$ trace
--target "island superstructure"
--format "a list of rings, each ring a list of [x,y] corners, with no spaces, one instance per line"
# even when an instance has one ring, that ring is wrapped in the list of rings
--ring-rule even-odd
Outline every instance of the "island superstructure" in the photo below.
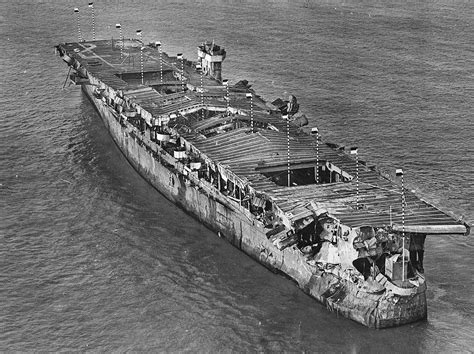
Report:
[[[202,43],[197,49],[197,61],[186,60],[181,54],[174,56],[164,53],[160,42],[145,43],[135,39],[110,39],[59,44],[55,49],[70,68],[70,80],[80,86],[95,107],[116,144],[139,174],[164,195],[238,248],[272,270],[284,273],[295,281],[301,289],[321,302],[329,309],[370,327],[381,328],[413,322],[427,317],[425,278],[423,272],[423,242],[426,235],[467,234],[470,226],[427,202],[403,186],[382,175],[375,167],[359,160],[356,148],[348,149],[324,141],[316,127],[308,126],[308,119],[301,113],[295,97],[268,102],[257,94],[246,80],[231,84],[222,78],[222,66],[227,50],[213,42]]]

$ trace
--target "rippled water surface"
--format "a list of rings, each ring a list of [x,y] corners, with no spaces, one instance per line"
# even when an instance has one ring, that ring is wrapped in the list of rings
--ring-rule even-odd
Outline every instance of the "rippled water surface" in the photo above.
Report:
[[[230,351],[389,352],[469,352],[474,346],[473,237],[450,236],[429,238],[426,245],[426,271],[428,279],[429,321],[375,332],[329,312],[287,280],[266,270],[174,206],[140,178],[117,149],[89,103],[78,87],[62,87],[68,69],[53,53],[54,44],[78,39],[73,7],[81,6],[81,31],[86,38],[91,38],[90,14],[85,1],[0,1],[0,206],[0,351],[41,351]],[[161,40],[167,53],[181,52],[194,59],[196,45],[207,38],[225,46],[228,52],[223,74],[231,80],[248,79],[268,100],[293,93],[327,140],[348,145],[358,145],[361,157],[389,172],[403,166],[409,185],[442,208],[474,222],[474,153],[472,112],[474,87],[474,2],[458,0],[403,1],[399,0],[339,1],[216,0],[202,1],[107,0],[95,3],[97,37],[118,37],[114,24],[120,22],[128,38],[140,27],[146,41]]]

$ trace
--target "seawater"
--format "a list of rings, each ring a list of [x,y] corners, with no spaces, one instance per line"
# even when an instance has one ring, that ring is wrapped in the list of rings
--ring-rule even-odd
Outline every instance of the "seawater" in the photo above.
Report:
[[[474,346],[473,237],[452,236],[427,238],[425,271],[428,279],[428,321],[386,330],[371,330],[336,315],[300,291],[292,282],[265,269],[159,195],[132,169],[112,141],[93,108],[77,86],[62,88],[68,68],[53,54],[53,44],[77,40],[77,22],[72,9],[79,5],[82,36],[92,38],[90,12],[85,1],[0,1],[0,194],[1,198],[0,259],[0,351],[180,351],[391,352],[469,352]],[[294,94],[313,126],[317,126],[326,140],[349,146],[358,145],[361,158],[389,173],[403,167],[408,185],[442,208],[474,222],[474,154],[472,109],[474,60],[474,3],[460,0],[416,1],[387,0],[351,1],[162,0],[95,1],[96,37],[118,38],[115,23],[120,22],[126,37],[134,37],[136,29],[142,29],[145,41],[160,40],[169,54],[184,52],[189,59],[196,56],[196,45],[207,39],[227,47],[228,55],[222,71],[233,82],[246,78],[267,100]]]

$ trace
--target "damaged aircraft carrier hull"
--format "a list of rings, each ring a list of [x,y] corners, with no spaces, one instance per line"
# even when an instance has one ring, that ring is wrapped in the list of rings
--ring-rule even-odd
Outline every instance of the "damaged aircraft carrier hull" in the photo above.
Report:
[[[168,199],[195,217],[201,222],[270,270],[283,273],[293,279],[304,292],[318,300],[331,311],[372,328],[387,328],[417,321],[428,318],[424,283],[415,291],[402,296],[386,292],[379,294],[368,293],[353,283],[345,280],[329,272],[321,271],[309,266],[293,248],[286,248],[280,251],[267,239],[266,231],[246,209],[230,204],[218,194],[204,188],[197,183],[190,181],[181,174],[166,166],[166,162],[158,157],[128,131],[118,121],[116,112],[93,94],[94,85],[82,85],[83,90],[95,107],[117,146],[139,174]]]
[[[294,280],[303,291],[318,300],[330,310],[372,328],[390,327],[427,319],[426,288],[422,260],[416,258],[423,245],[426,234],[466,234],[470,226],[425,201],[353,156],[334,144],[323,142],[316,127],[307,129],[308,119],[298,112],[300,106],[293,95],[286,101],[278,99],[270,103],[257,95],[245,79],[230,87],[221,77],[225,50],[211,41],[198,46],[198,62],[184,60],[182,55],[170,56],[162,51],[160,41],[146,45],[140,40],[115,40],[85,41],[61,44],[55,47],[58,54],[69,67],[71,83],[79,85],[92,103],[119,149],[140,175],[167,198],[261,264]]]

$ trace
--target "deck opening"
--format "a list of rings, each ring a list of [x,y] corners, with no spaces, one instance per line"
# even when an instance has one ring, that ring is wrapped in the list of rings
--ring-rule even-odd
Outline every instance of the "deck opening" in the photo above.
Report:
[[[172,93],[179,92],[183,90],[183,84],[181,80],[179,80],[171,69],[163,69],[163,79],[161,79],[161,75],[160,70],[144,70],[144,84],[153,88],[157,91],[165,93]],[[131,70],[115,74],[115,76],[119,78],[124,81],[130,85],[141,85],[141,73],[138,67],[136,70]]]
[[[296,186],[316,184],[322,184],[344,182],[352,181],[353,177],[330,162],[324,161],[319,161],[318,165],[316,161],[309,162],[290,165],[290,172],[291,186]],[[280,186],[287,186],[288,166],[282,164],[274,166],[257,168],[257,171],[266,177],[271,179],[274,183]]]

